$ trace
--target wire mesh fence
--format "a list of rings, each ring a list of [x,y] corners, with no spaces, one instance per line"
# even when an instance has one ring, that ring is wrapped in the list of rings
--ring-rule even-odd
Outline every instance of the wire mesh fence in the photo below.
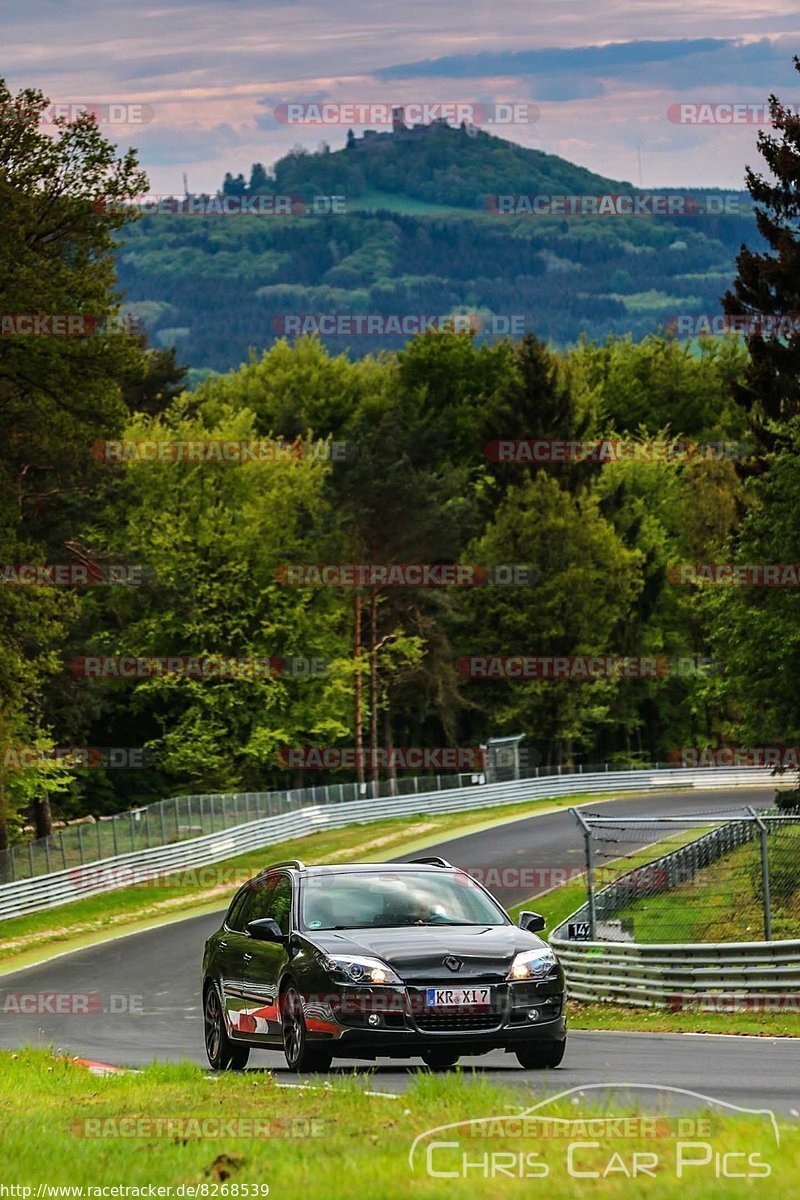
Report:
[[[179,842],[262,818],[318,805],[328,805],[363,799],[413,795],[516,778],[530,778],[613,771],[613,763],[539,766],[535,752],[501,744],[519,739],[501,739],[497,746],[489,742],[484,772],[406,776],[363,783],[347,782],[278,791],[182,795],[108,817],[83,820],[54,830],[49,837],[19,842],[0,852],[0,883],[11,883],[110,858],[125,853]],[[671,764],[643,765],[652,770],[673,769]]]
[[[747,809],[654,818],[610,818],[574,811],[584,833],[587,897],[586,905],[569,920],[569,939],[643,944],[748,942],[800,938],[800,809],[787,812]]]

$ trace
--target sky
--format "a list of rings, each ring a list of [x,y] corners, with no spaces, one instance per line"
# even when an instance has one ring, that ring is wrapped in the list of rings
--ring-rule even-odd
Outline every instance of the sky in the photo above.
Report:
[[[24,6],[0,0],[3,51],[0,70],[11,90],[37,86],[56,104],[117,103],[120,120],[103,128],[122,148],[135,145],[154,193],[180,193],[185,172],[192,191],[216,191],[226,171],[248,173],[253,161],[270,165],[298,144],[314,150],[324,139],[335,149],[344,144],[348,123],[326,126],[281,121],[282,104],[469,104],[480,124],[485,105],[515,103],[526,119],[492,130],[519,143],[560,155],[600,173],[644,187],[742,187],[745,165],[759,165],[753,117],[730,124],[731,104],[760,106],[773,91],[786,103],[800,103],[800,79],[792,60],[800,50],[800,11],[794,0],[701,0],[688,6],[685,0],[598,0],[506,1],[500,4],[445,0],[436,5],[413,0],[353,0],[283,3],[272,0],[178,0],[133,4],[128,0],[28,0]],[[703,117],[703,125],[687,120],[694,112]]]

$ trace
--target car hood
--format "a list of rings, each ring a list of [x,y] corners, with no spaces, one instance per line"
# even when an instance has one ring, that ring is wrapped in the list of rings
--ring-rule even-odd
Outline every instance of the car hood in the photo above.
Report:
[[[366,928],[338,931],[314,931],[313,942],[328,954],[367,955],[379,958],[394,968],[405,982],[434,982],[446,980],[452,983],[460,979],[500,981],[505,978],[515,955],[521,951],[544,947],[545,943],[535,935],[512,925],[476,926],[418,926],[383,928]],[[459,959],[461,966],[455,972],[444,964],[447,958]]]

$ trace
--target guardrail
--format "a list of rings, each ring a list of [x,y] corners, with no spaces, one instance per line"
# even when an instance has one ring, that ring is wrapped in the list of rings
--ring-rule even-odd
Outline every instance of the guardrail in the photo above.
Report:
[[[264,817],[196,838],[114,856],[44,875],[0,885],[0,920],[99,894],[180,870],[195,869],[256,849],[322,829],[395,817],[457,812],[585,793],[612,793],[682,788],[728,787],[775,784],[775,779],[770,769],[754,768],[653,769],[616,772],[608,771],[524,779],[402,796],[394,796],[324,805],[312,805],[295,811]]]
[[[564,967],[569,995],[576,1000],[613,1002],[642,1007],[669,1007],[676,1010],[697,1008],[730,1011],[738,1000],[759,1011],[792,1009],[800,1012],[800,940],[712,943],[645,943],[615,939],[614,931],[605,929],[606,940],[574,940],[563,934],[573,925],[598,926],[642,896],[641,879],[645,879],[652,895],[687,882],[696,872],[757,837],[760,827],[800,821],[800,814],[770,815],[762,812],[751,821],[733,819],[680,848],[624,873],[557,926],[548,939]]]
[[[721,998],[721,1008],[741,997],[760,997],[765,1010],[784,1001],[788,992],[796,992],[800,1002],[800,940],[714,944],[659,944],[571,942],[552,935],[550,941],[565,970],[569,997],[585,1001],[610,1001],[632,1006],[684,1008],[713,1007],[717,996]]]

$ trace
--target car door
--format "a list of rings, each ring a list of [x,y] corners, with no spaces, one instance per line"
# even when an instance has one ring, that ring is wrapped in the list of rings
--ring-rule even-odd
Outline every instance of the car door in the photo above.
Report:
[[[281,1035],[278,1007],[278,990],[281,973],[288,959],[286,945],[249,938],[244,960],[244,986],[243,991],[248,1009],[252,1016],[252,1032],[254,1039],[275,1039]],[[284,934],[288,936],[292,925],[292,883],[289,875],[281,874],[271,878],[270,883],[256,903],[257,918],[270,918],[276,921]]]
[[[224,925],[220,947],[220,975],[223,1003],[230,1031],[233,1036],[242,1036],[249,1032],[250,1024],[245,988],[246,968],[250,960],[250,951],[252,940],[246,931],[246,924],[260,915],[259,905],[265,899],[260,881],[255,881],[243,888],[240,900],[232,905]]]

